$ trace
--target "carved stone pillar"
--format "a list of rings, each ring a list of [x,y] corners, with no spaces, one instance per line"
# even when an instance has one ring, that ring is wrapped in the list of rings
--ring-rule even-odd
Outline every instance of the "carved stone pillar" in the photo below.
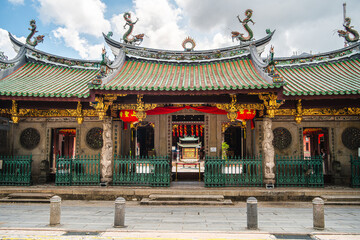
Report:
[[[103,122],[103,146],[101,156],[101,163],[100,161],[101,167],[101,180],[102,182],[106,182],[108,183],[112,181],[112,177],[113,173],[112,171],[113,155],[113,151],[112,130],[112,123],[111,118],[105,118]]]
[[[264,136],[262,144],[262,146],[264,153],[264,183],[266,184],[275,183],[275,175],[274,171],[275,163],[275,153],[273,143],[273,137],[274,139],[272,128],[272,122],[271,118],[267,117],[266,116],[263,120],[263,130]]]

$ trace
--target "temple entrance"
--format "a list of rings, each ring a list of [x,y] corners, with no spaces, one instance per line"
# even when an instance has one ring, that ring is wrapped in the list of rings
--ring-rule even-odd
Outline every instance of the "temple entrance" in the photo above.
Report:
[[[246,156],[246,133],[244,128],[240,126],[231,126],[226,129],[224,137],[224,141],[229,145],[229,150],[228,148],[227,155],[230,157],[242,157]]]
[[[55,175],[56,171],[56,157],[59,156],[74,157],[76,152],[76,129],[74,128],[58,128],[56,129],[52,129],[51,132],[51,141],[50,162],[50,173],[51,175]],[[55,179],[55,178],[50,176],[50,179]]]
[[[136,148],[135,150],[136,156],[146,157],[147,156],[155,156],[156,154],[154,147],[154,128],[149,124],[145,126],[141,126],[137,127],[136,132]]]
[[[329,147],[329,139],[328,128],[303,128],[303,139],[304,153],[304,157],[310,157],[319,156],[323,159],[323,163],[324,183],[330,183],[331,179],[331,170],[332,170],[330,162]]]
[[[175,181],[201,181],[204,170],[204,159],[205,155],[204,146],[204,115],[172,115],[172,171],[175,176]]]

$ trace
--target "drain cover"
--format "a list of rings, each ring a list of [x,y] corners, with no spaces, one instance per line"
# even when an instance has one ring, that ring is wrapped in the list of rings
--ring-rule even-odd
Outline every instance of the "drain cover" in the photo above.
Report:
[[[298,234],[300,235],[292,234],[273,234],[276,238],[277,239],[296,240],[300,239],[303,240],[314,240],[310,235]]]
[[[73,231],[69,231],[65,233],[64,232],[63,236],[95,236],[99,235],[99,232],[83,232]]]

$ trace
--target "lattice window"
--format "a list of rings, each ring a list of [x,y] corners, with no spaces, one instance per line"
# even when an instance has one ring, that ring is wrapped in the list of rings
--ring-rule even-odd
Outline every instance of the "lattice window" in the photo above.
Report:
[[[290,146],[291,142],[292,142],[292,138],[291,134],[287,129],[282,127],[278,127],[273,130],[274,137],[273,142],[274,147],[280,150],[282,150]]]
[[[353,127],[349,127],[345,129],[342,134],[342,142],[344,145],[346,147],[351,150],[355,150],[360,147],[360,129]]]
[[[24,130],[23,130],[20,136],[20,143],[23,148],[30,150],[34,149],[39,143],[40,141],[40,134],[38,130],[34,128],[28,128]]]
[[[103,132],[103,129],[98,127],[94,127],[87,132],[86,137],[86,142],[89,147],[93,149],[99,149],[103,147],[103,140],[102,136]]]

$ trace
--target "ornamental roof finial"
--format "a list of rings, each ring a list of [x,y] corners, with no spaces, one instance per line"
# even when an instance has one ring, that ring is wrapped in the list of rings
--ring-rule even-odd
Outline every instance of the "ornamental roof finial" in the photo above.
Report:
[[[31,21],[30,19],[30,26],[32,27],[28,29],[31,31],[31,32],[26,39],[26,43],[29,45],[34,47],[39,43],[43,42],[44,36],[45,35],[39,35],[35,37],[33,41],[31,41],[31,39],[37,31],[36,32],[37,25],[36,27],[36,22],[33,18]]]
[[[253,11],[254,10],[248,9],[245,12],[246,18],[243,20],[240,19],[239,14],[237,17],[240,23],[242,23],[243,26],[248,33],[248,36],[244,37],[242,33],[236,31],[232,31],[232,40],[236,39],[240,41],[240,42],[244,42],[253,40],[253,32],[248,25],[248,22],[252,22],[254,24],[256,23],[251,19]]]
[[[134,23],[131,19],[131,13],[127,12],[125,12],[123,16],[126,23],[125,22],[124,29],[128,24],[129,28],[124,34],[123,37],[123,41],[128,44],[140,45],[145,35],[144,33],[136,35],[134,37],[130,38],[129,37],[133,30],[134,26],[137,22],[139,20],[137,17],[137,19]]]
[[[344,26],[345,30],[339,30],[337,31],[339,36],[344,38],[346,42],[345,44],[347,45],[347,43],[357,42],[359,39],[359,34],[354,28],[353,30],[353,26],[350,26],[351,22],[351,18],[350,17],[346,17],[346,3],[343,4],[343,11],[344,19],[343,28]],[[352,35],[352,37],[349,36]]]

